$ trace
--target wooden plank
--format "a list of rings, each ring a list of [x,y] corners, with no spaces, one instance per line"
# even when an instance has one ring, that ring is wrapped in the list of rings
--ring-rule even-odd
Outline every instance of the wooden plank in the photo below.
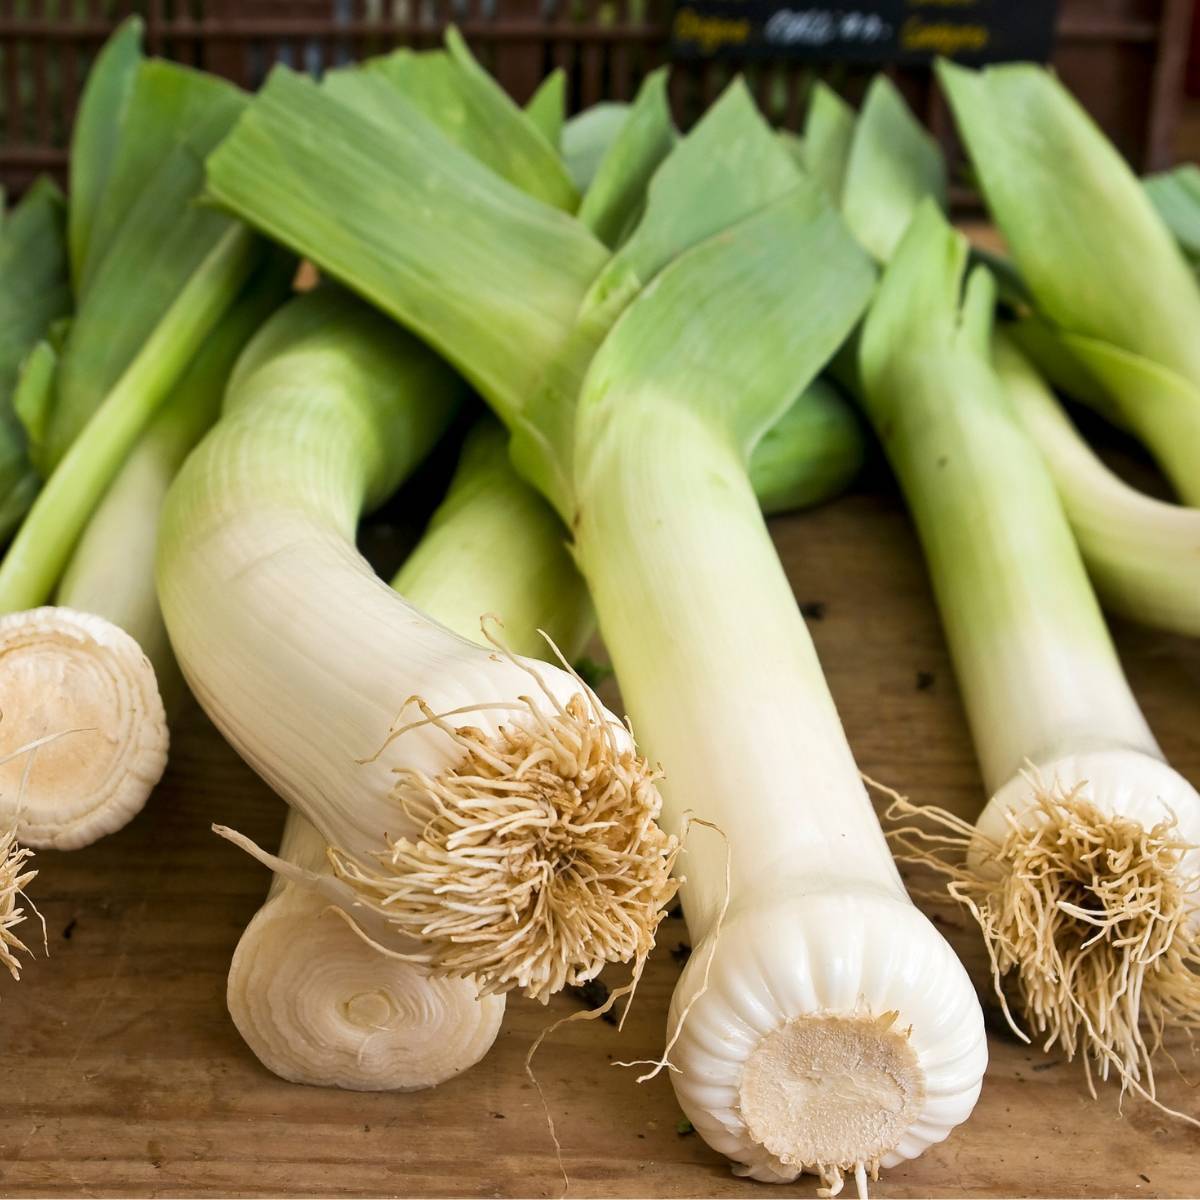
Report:
[[[563,996],[544,1008],[515,999],[496,1048],[477,1069],[432,1091],[410,1094],[358,1094],[291,1086],[266,1073],[241,1043],[223,1008],[224,975],[237,938],[266,891],[262,869],[208,832],[211,821],[227,821],[267,845],[279,836],[283,809],[192,708],[178,723],[168,777],[143,814],[122,833],[74,855],[43,853],[35,894],[48,923],[52,957],[32,962],[19,986],[0,979],[0,1192],[5,1196],[271,1195],[558,1196],[562,1187],[542,1113],[521,1066],[535,1033],[575,1005]],[[812,629],[860,767],[877,779],[967,815],[980,806],[980,782],[921,560],[900,502],[881,471],[856,493],[819,511],[772,522],[798,601],[824,606]],[[1079,1069],[1018,1043],[993,1019],[992,1058],[981,1101],[971,1121],[916,1162],[886,1173],[879,1196],[1195,1196],[1200,1135],[1132,1099],[1119,1116],[1113,1089],[1090,1101]],[[662,1046],[668,999],[680,968],[669,952],[688,938],[682,920],[668,920],[623,1034],[600,1022],[571,1024],[555,1034],[537,1066],[558,1125],[573,1195],[763,1197],[814,1196],[814,1180],[774,1189],[738,1180],[695,1135],[679,1136],[677,1107],[666,1077],[640,1086],[612,1060],[652,1057]],[[1168,756],[1191,779],[1200,781],[1200,644],[1121,625],[1116,633],[1130,676]],[[986,996],[988,987],[978,942],[963,918],[942,924]],[[1196,1094],[1164,1068],[1161,1093],[1165,1102],[1196,1112]]]

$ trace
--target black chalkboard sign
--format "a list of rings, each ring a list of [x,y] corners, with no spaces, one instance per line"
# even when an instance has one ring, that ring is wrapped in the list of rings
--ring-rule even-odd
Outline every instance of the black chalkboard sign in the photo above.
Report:
[[[1052,50],[1058,0],[850,0],[844,3],[812,3],[800,0],[677,0],[672,23],[672,51],[677,58],[788,58],[817,61],[922,63],[941,56],[974,63],[1016,59],[1047,60]]]

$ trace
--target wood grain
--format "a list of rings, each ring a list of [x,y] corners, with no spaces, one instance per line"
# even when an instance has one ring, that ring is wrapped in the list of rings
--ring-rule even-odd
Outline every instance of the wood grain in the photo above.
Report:
[[[6,1196],[526,1196],[558,1196],[562,1185],[543,1116],[521,1066],[526,1048],[547,1021],[578,1004],[562,996],[547,1009],[515,1000],[495,1050],[477,1069],[433,1091],[406,1095],[342,1093],[287,1085],[267,1073],[241,1043],[223,1007],[224,976],[238,935],[266,892],[263,870],[207,830],[218,819],[268,844],[282,828],[282,806],[221,741],[193,705],[179,721],[168,776],[144,813],[122,833],[75,855],[42,854],[35,895],[47,920],[51,957],[31,962],[20,986],[0,979],[0,1193]],[[885,479],[819,511],[774,522],[773,530],[800,602],[824,606],[811,626],[861,768],[917,798],[970,814],[980,806],[981,787],[923,568],[900,503]],[[993,1020],[992,1060],[981,1101],[971,1121],[917,1162],[888,1172],[876,1190],[880,1196],[1186,1196],[1200,1188],[1200,1133],[1131,1100],[1119,1116],[1113,1090],[1091,1101],[1078,1069],[1021,1044]],[[597,1021],[559,1030],[539,1058],[538,1072],[554,1111],[574,1196],[814,1196],[813,1180],[774,1189],[737,1180],[698,1137],[677,1132],[680,1115],[665,1077],[641,1086],[612,1059],[652,1057],[661,1048],[668,997],[680,969],[669,952],[688,938],[682,920],[668,920],[624,1033]],[[1188,777],[1200,781],[1200,645],[1125,626],[1115,630],[1129,673],[1168,755]],[[956,917],[943,926],[987,995],[977,938]],[[1200,1112],[1194,1092],[1164,1070],[1162,1097],[1173,1105]]]

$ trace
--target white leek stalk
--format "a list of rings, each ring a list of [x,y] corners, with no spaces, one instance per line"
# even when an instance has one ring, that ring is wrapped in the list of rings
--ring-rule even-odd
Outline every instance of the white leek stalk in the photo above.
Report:
[[[978,1094],[987,1051],[975,992],[950,948],[905,895],[853,760],[812,646],[746,480],[745,456],[784,380],[803,370],[806,355],[827,354],[845,332],[843,299],[864,273],[831,214],[819,217],[793,196],[678,259],[628,310],[590,365],[577,416],[575,549],[636,726],[667,770],[664,792],[666,827],[679,829],[693,811],[724,835],[695,835],[689,847],[683,903],[695,951],[674,996],[670,1021],[683,1027],[670,1057],[677,1097],[699,1133],[755,1179],[789,1180],[810,1169],[834,1192],[848,1173],[859,1179],[920,1153],[968,1115]],[[663,343],[667,314],[693,304],[686,335]],[[739,380],[736,406],[727,388]]]
[[[0,754],[11,755],[20,747],[50,737],[38,750],[36,768],[19,788],[26,762],[20,755],[0,765],[0,791],[6,799],[3,820],[13,817],[20,842],[37,848],[78,849],[120,828],[140,811],[166,765],[168,734],[160,682],[169,693],[175,672],[153,589],[153,558],[163,500],[169,484],[187,454],[216,417],[225,381],[240,348],[287,289],[290,266],[281,258],[261,271],[203,346],[137,444],[92,516],[58,586],[55,605],[14,612],[0,618],[0,707],[7,717],[0,725]]]
[[[927,202],[902,241],[864,324],[860,360],[866,408],[896,471],[924,549],[990,800],[975,828],[946,813],[935,836],[914,825],[898,836],[910,855],[938,864],[937,845],[966,850],[965,863],[950,863],[951,891],[981,924],[999,988],[1010,987],[1034,1032],[1045,1041],[1152,1099],[1155,1091],[1151,1057],[1169,1026],[1195,1027],[1200,1017],[1199,948],[1193,923],[1200,836],[1200,797],[1165,761],[1129,689],[1049,474],[1010,406],[989,359],[994,293],[986,269],[974,271],[960,300],[968,246]]]
[[[1098,595],[1106,609],[1143,624],[1190,636],[1200,636],[1200,512],[1151,497],[1124,482],[1094,453],[1039,372],[1011,340],[998,333],[993,348],[994,365],[1016,415],[1042,454]]]
[[[476,976],[484,993],[520,988],[536,998],[594,976],[606,962],[643,959],[669,896],[674,845],[654,824],[660,803],[649,767],[635,754],[630,733],[568,672],[468,641],[426,617],[379,581],[353,547],[359,513],[383,500],[446,427],[462,388],[435,356],[346,294],[328,289],[295,301],[271,322],[244,355],[227,396],[225,416],[187,463],[169,496],[158,558],[158,593],[173,646],[193,692],[240,754],[320,831],[330,848],[335,876],[311,879],[376,940],[422,941],[416,958],[437,973]]]
[[[731,858],[728,922],[717,928],[726,888],[725,851],[718,835],[696,833],[683,899],[696,951],[677,992],[673,1082],[686,1112],[704,1138],[760,1179],[789,1179],[813,1169],[831,1186],[917,1154],[967,1116],[977,1096],[987,1051],[975,992],[950,948],[905,896],[750,487],[746,465],[755,444],[844,339],[863,309],[873,278],[867,260],[761,119],[742,85],[734,85],[662,162],[646,189],[640,220],[613,255],[597,261],[578,231],[472,171],[470,192],[450,181],[467,173],[445,140],[382,129],[293,76],[277,73],[209,164],[209,189],[239,215],[305,253],[437,346],[479,389],[514,432],[514,458],[565,518],[637,728],[667,772],[666,825],[678,832],[689,810],[724,831]],[[527,294],[540,300],[539,312],[506,306],[488,325],[526,328],[515,362],[470,327],[506,293]],[[376,231],[370,239],[346,227],[333,181],[352,164],[372,178],[352,225]],[[426,303],[431,288],[444,296],[479,295],[479,314],[438,314]],[[440,224],[437,245],[414,233],[410,219]],[[314,152],[314,133],[335,128],[339,134]],[[283,198],[303,178],[303,205]]]

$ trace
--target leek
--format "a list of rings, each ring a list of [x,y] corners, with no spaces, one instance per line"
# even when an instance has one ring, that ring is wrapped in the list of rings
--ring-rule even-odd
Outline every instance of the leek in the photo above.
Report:
[[[674,1084],[685,1111],[703,1137],[759,1179],[790,1179],[810,1168],[832,1186],[919,1153],[970,1113],[987,1057],[978,1000],[954,953],[907,899],[855,767],[809,639],[749,486],[746,463],[755,444],[835,350],[861,314],[873,280],[867,261],[736,83],[662,162],[646,187],[640,220],[610,256],[496,178],[467,173],[444,138],[379,127],[311,84],[279,71],[209,162],[209,190],[219,203],[307,255],[432,344],[474,383],[514,434],[514,460],[564,517],[638,731],[666,769],[665,827],[681,832],[688,809],[725,831],[730,853],[729,921],[722,925],[726,854],[718,838],[696,838],[682,897],[696,951],[675,995]],[[486,324],[506,323],[522,352],[517,365],[472,327],[501,291],[516,299]],[[425,190],[438,195],[439,242],[429,243]],[[368,184],[359,200],[339,193],[346,174]],[[434,312],[429,294],[458,300]],[[795,1070],[812,1086],[786,1086]]]
[[[1034,1032],[1072,1057],[1154,1100],[1152,1056],[1169,1026],[1195,1027],[1200,999],[1193,877],[1200,862],[1200,797],[1165,761],[1128,687],[1048,471],[1017,419],[989,359],[994,289],[986,268],[974,269],[961,296],[967,246],[928,200],[915,218],[885,275],[864,327],[859,355],[865,406],[898,476],[924,549],[990,801],[975,828],[945,813],[935,835],[913,825],[897,835],[907,853],[951,873],[950,893],[979,920],[998,987],[1010,983]],[[966,863],[943,865],[938,846],[965,849]]]
[[[1118,419],[1146,443],[1185,504],[1200,505],[1200,480],[1195,451],[1200,433],[1200,283],[1136,177],[1086,113],[1049,71],[1026,64],[1006,65],[975,72],[942,62],[937,70],[986,197],[1036,309],[1035,323],[1044,325],[1043,337],[1023,344],[1036,357],[1046,337],[1104,392]]]
[[[505,1007],[503,995],[476,999],[476,985],[467,978],[432,978],[418,965],[382,956],[340,921],[321,914],[328,904],[310,889],[276,874],[268,900],[243,933],[231,964],[227,996],[231,1015],[250,1048],[273,1072],[293,1081],[366,1090],[419,1088],[434,1085],[470,1067],[487,1052],[496,1036]],[[478,639],[483,612],[499,614],[507,644],[519,652],[542,657],[547,651],[543,629],[569,657],[580,651],[590,631],[590,602],[568,555],[555,516],[507,465],[503,433],[498,426],[483,422],[468,437],[453,484],[419,545],[392,583],[397,591],[463,637]],[[293,808],[288,817],[279,854],[284,861],[312,872],[328,874],[325,839]]]
[[[1095,455],[1013,341],[1006,336],[996,350],[996,365],[1017,415],[1043,455],[1095,587],[1105,608],[1143,623],[1186,633],[1200,632],[1199,523],[1191,511],[1151,499],[1120,481]],[[860,240],[886,261],[894,251],[896,234],[905,229],[918,202],[925,196],[945,206],[945,171],[936,148],[887,80],[873,81],[861,114],[842,139],[839,198]],[[1026,321],[1021,326],[1023,343],[1037,341],[1041,363],[1052,365],[1056,383],[1072,396],[1087,396],[1092,406],[1105,409],[1107,402],[1097,386],[1042,326]],[[985,258],[991,270],[1005,270],[1006,260]],[[1011,267],[1000,283],[1011,284]],[[848,164],[856,164],[846,179]]]

